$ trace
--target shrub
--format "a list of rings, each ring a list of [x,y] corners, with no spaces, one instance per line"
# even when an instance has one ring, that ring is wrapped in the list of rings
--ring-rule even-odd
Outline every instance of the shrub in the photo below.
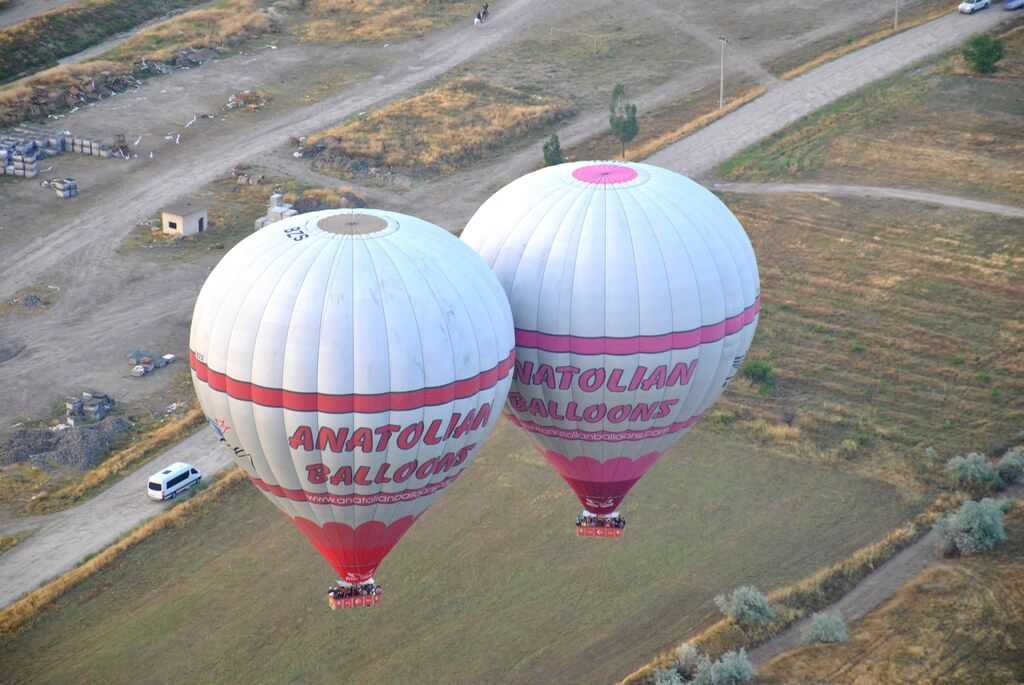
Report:
[[[738,652],[732,651],[723,654],[721,658],[713,663],[705,656],[691,685],[745,685],[754,681],[756,673],[746,654],[745,649],[741,648]]]
[[[715,603],[725,614],[733,619],[741,626],[765,626],[775,618],[775,613],[766,598],[756,587],[747,585],[735,589],[729,596],[721,595],[715,597]]]
[[[553,132],[544,144],[542,149],[545,166],[551,166],[563,163],[564,159],[558,136]]]
[[[967,501],[954,513],[936,522],[934,527],[942,540],[944,553],[948,556],[961,555],[966,556],[990,549],[1000,542],[1006,541],[1007,537],[1003,523],[1004,501],[998,501],[991,498],[985,498],[980,501]]]
[[[654,685],[684,685],[683,679],[675,669],[669,668],[659,668],[654,671]]]
[[[966,457],[960,456],[953,457],[947,464],[946,473],[952,485],[957,489],[980,494],[984,494],[1000,489],[1003,484],[997,472],[983,455],[978,453],[970,453]]]
[[[962,54],[964,58],[975,72],[983,74],[993,73],[996,69],[996,64],[1002,59],[1004,52],[1004,42],[998,38],[984,34],[975,36],[968,40],[962,49]]]
[[[802,633],[801,644],[806,645],[820,643],[830,643],[845,642],[848,637],[845,625],[838,612],[818,612],[813,615],[810,623]]]
[[[696,674],[702,655],[696,648],[688,643],[684,642],[678,646],[676,653],[676,670],[681,674],[684,679],[692,679]]]
[[[743,364],[741,368],[741,372],[745,378],[759,385],[760,394],[767,394],[771,392],[775,389],[777,379],[771,363],[767,360],[755,359],[747,359]]]
[[[1024,473],[1024,455],[1022,455],[1020,448],[1015,448],[1008,451],[998,463],[997,468],[998,477],[1005,483],[1010,484],[1017,482]]]

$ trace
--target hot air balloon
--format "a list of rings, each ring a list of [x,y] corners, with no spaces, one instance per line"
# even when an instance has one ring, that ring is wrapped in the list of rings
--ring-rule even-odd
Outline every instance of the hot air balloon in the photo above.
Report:
[[[276,222],[241,241],[216,266],[201,289],[194,309],[190,340],[190,361],[195,389],[208,420],[250,479],[307,537],[339,574],[332,596],[355,606],[380,602],[373,576],[383,558],[448,485],[455,481],[477,453],[497,421],[510,384],[514,358],[514,334],[508,301],[495,276],[473,251],[443,229],[408,215],[362,209],[313,212]]]
[[[712,193],[678,173],[644,164],[580,162],[548,167],[517,179],[492,195],[473,216],[461,236],[493,268],[510,299],[516,330],[515,374],[505,411],[512,422],[526,430],[533,444],[576,493],[585,510],[576,522],[580,536],[619,537],[624,523],[617,510],[624,496],[662,454],[708,411],[738,370],[754,335],[760,305],[758,271],[751,242],[737,219]]]

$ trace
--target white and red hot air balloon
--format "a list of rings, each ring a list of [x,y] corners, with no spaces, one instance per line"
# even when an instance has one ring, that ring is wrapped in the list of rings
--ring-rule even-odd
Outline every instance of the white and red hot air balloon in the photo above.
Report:
[[[733,214],[709,191],[678,173],[644,164],[579,162],[545,168],[515,180],[488,199],[470,220],[461,237],[492,266],[510,299],[516,331],[515,375],[506,410],[511,421],[526,430],[539,451],[574,490],[584,506],[579,535],[621,535],[618,506],[629,490],[672,444],[706,413],[738,370],[754,335],[760,304],[757,264],[749,238]]]
[[[346,597],[358,604],[379,602],[374,593],[363,592],[383,558],[435,499],[469,464],[495,425],[510,384],[514,358],[513,324],[507,299],[495,276],[473,251],[443,229],[410,216],[374,210],[340,210],[304,214],[272,224],[240,242],[215,267],[200,292],[193,315],[190,344],[193,381],[205,414],[254,484],[291,519],[336,570]]]

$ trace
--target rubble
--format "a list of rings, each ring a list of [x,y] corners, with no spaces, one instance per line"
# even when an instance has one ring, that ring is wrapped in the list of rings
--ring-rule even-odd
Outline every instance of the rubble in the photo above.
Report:
[[[242,90],[231,95],[228,100],[226,106],[228,110],[237,109],[245,109],[250,111],[254,111],[259,109],[266,105],[267,97],[259,91],[255,90]]]
[[[53,471],[65,467],[84,469],[94,466],[107,452],[114,441],[123,433],[131,428],[131,423],[120,417],[107,417],[94,423],[64,430],[14,428],[0,450],[0,465],[25,462],[48,471]]]
[[[274,193],[270,197],[267,214],[255,220],[254,225],[254,230],[258,230],[270,224],[285,218],[297,215],[298,212],[291,204],[282,202],[283,196],[279,193]]]

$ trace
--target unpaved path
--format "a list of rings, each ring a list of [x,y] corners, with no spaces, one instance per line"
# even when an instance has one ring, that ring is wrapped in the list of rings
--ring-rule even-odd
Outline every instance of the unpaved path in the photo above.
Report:
[[[992,10],[973,15],[950,14],[906,31],[827,63],[769,91],[764,95],[701,130],[653,155],[645,161],[671,169],[695,178],[703,178],[724,162],[744,149],[822,107],[874,82],[891,76],[915,63],[957,46],[972,35],[986,31],[1008,18],[1002,10]]]
[[[870,186],[814,183],[747,183],[714,181],[708,184],[712,189],[729,192],[756,194],[789,193],[810,193],[837,196],[898,199],[989,213],[1016,218],[1024,218],[1024,208],[956,196],[911,189]]]
[[[184,461],[197,467],[207,478],[230,464],[231,460],[228,450],[221,446],[212,431],[204,429],[193,435],[97,496],[68,510],[7,525],[8,531],[34,529],[33,535],[0,557],[0,608],[5,607],[49,580],[72,569],[88,556],[99,552],[170,504],[157,502],[147,497],[146,484],[149,477],[163,466],[176,461]]]
[[[838,611],[847,625],[859,619],[891,597],[895,592],[928,566],[940,563],[941,542],[934,530],[929,532],[873,571],[838,601],[827,607],[827,611]],[[756,665],[764,663],[785,652],[800,646],[801,633],[811,621],[810,616],[800,621],[768,642],[748,651],[749,658]],[[1001,497],[1019,499],[1024,492],[1024,484],[1017,484],[1000,493]]]

